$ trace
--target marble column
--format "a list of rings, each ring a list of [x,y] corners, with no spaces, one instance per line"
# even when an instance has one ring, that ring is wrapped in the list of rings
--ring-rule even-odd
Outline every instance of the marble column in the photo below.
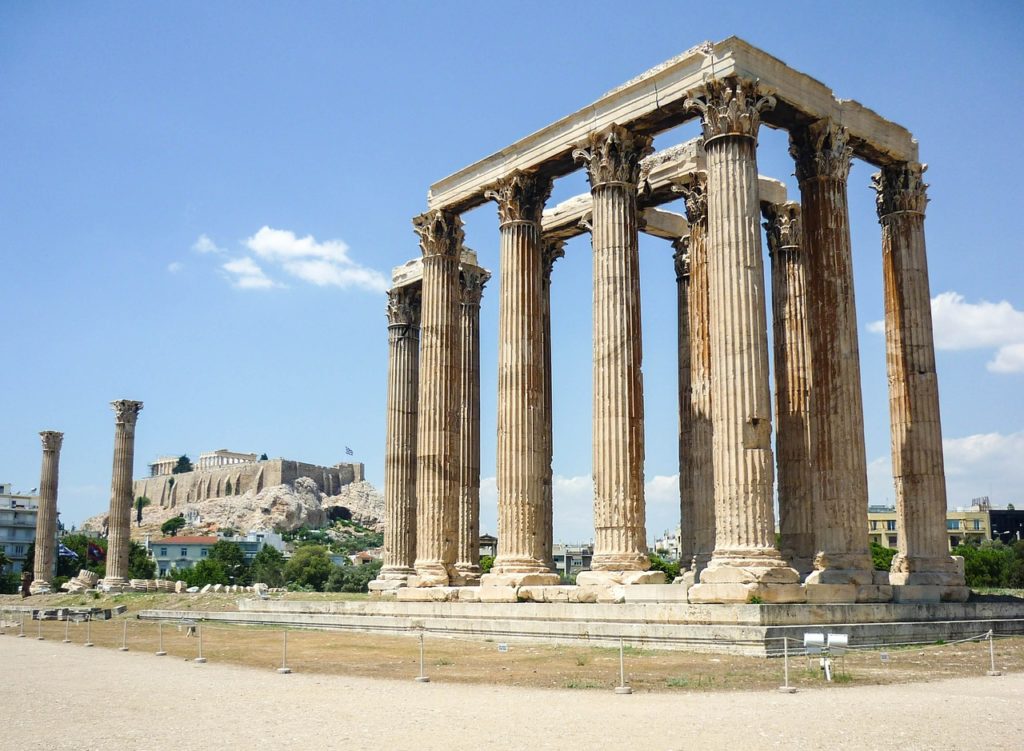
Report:
[[[389,347],[384,493],[385,497],[385,515],[384,562],[377,579],[369,585],[371,591],[392,590],[404,585],[415,572],[416,546],[416,483],[419,364],[419,339],[421,296],[421,285],[417,283],[391,289],[388,293],[387,311]]]
[[[643,398],[641,308],[639,276],[637,190],[641,158],[652,152],[652,139],[615,124],[591,134],[584,146],[573,151],[573,157],[586,163],[592,198],[594,388],[593,393],[593,458],[595,543],[591,571],[579,574],[577,584],[642,583],[664,581],[662,572],[647,572],[649,560],[646,542],[644,484],[644,409]]]
[[[806,296],[814,390],[811,400],[811,461],[816,475],[813,516],[816,553],[813,572],[806,578],[807,584],[832,584],[831,601],[852,601],[865,595],[856,588],[873,583],[873,568],[868,549],[867,510],[867,479],[859,353],[847,196],[847,183],[852,153],[845,128],[825,119],[790,132],[790,148],[801,193],[804,254],[806,258]]]
[[[694,535],[692,561],[689,566],[691,575],[683,578],[689,583],[696,581],[710,560],[715,546],[715,518],[711,376],[711,336],[709,310],[708,261],[706,244],[707,230],[707,175],[702,171],[693,174],[689,183],[677,189],[683,194],[690,231],[688,248],[690,277],[688,323],[690,354],[691,429],[689,470],[691,477],[689,482],[693,498]]]
[[[50,591],[50,586],[55,574],[57,521],[57,504],[59,460],[63,437],[63,433],[54,431],[44,431],[40,433],[42,444],[42,459],[35,541],[35,556],[33,566],[34,577],[30,590],[33,594]]]
[[[484,586],[516,586],[524,584],[556,584],[559,580],[545,556],[543,535],[545,458],[543,313],[541,233],[541,213],[551,190],[551,179],[535,173],[516,171],[498,181],[485,195],[498,204],[501,237],[499,302],[497,439],[498,551],[490,573],[481,579]]]
[[[708,81],[700,92],[686,100],[687,107],[701,111],[708,178],[706,247],[711,335],[713,447],[716,543],[711,561],[689,593],[690,602],[746,602],[753,598],[774,602],[801,601],[804,597],[797,571],[787,566],[774,544],[773,467],[764,272],[761,248],[756,146],[761,111],[774,106],[774,99],[759,92],[756,83],[734,78]]]
[[[693,421],[691,371],[691,355],[689,322],[690,306],[690,277],[689,236],[673,241],[673,258],[677,288],[677,306],[678,410],[679,414],[678,455],[680,515],[679,560],[688,565],[692,563],[694,548],[693,447]]]
[[[912,163],[887,166],[873,176],[882,235],[885,312],[886,356],[890,396],[890,421],[897,518],[898,552],[892,563],[889,582],[904,586],[894,589],[897,600],[921,599],[966,600],[970,591],[965,587],[963,573],[949,554],[946,529],[947,500],[924,227],[927,185],[922,181],[926,165]]]
[[[806,315],[805,260],[801,252],[802,235],[799,203],[788,202],[782,205],[762,204],[771,265],[776,420],[776,454],[778,482],[780,549],[784,559],[804,576],[812,570],[815,551],[812,518],[814,484],[810,464],[810,422],[809,407],[811,370]]]
[[[107,551],[105,584],[109,586],[123,586],[128,580],[130,545],[130,531],[133,507],[133,487],[132,483],[135,431],[138,415],[143,407],[142,401],[118,400],[111,403],[115,413],[115,433],[111,497],[108,518],[108,547]]]
[[[461,218],[450,212],[436,209],[413,220],[423,255],[421,319],[421,342],[418,402],[416,498],[417,508],[415,577],[409,579],[409,586],[445,586],[459,576],[454,566],[457,548],[459,488],[459,455],[461,399],[461,340],[459,277],[459,262],[463,239]]]
[[[461,272],[461,409],[459,525],[456,566],[462,585],[475,583],[480,579],[479,550],[480,437],[480,306],[484,287],[490,278],[490,273],[479,267],[463,264]]]
[[[551,276],[555,262],[564,256],[565,241],[560,239],[544,239],[542,243],[542,285],[543,307],[542,329],[544,356],[544,454],[542,458],[543,483],[542,544],[546,562],[553,568],[553,425],[551,319]]]

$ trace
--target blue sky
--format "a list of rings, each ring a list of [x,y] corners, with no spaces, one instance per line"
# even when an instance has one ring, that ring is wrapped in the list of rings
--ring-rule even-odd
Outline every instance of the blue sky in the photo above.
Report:
[[[1023,500],[1024,273],[1016,204],[1020,194],[1024,11],[1016,3],[861,3],[827,11],[822,3],[670,3],[646,3],[623,11],[621,2],[488,4],[482,3],[34,3],[0,5],[0,251],[4,298],[0,478],[26,490],[38,485],[41,429],[64,430],[59,507],[69,524],[105,510],[109,497],[114,398],[143,399],[137,438],[136,475],[157,455],[229,448],[328,464],[343,460],[350,445],[378,488],[383,478],[386,339],[383,291],[390,269],[419,253],[409,220],[424,209],[428,184],[591,102],[604,92],[702,40],[738,35],[910,129],[919,139],[931,186],[927,229],[951,506],[988,494],[997,503]],[[556,539],[590,539],[590,239],[572,240],[554,275]],[[674,283],[669,244],[645,237],[641,244],[649,536],[677,524]],[[872,324],[882,318],[880,243],[867,164],[856,162],[849,181],[871,501],[892,500],[883,340]],[[497,283],[491,281],[482,312],[483,528],[493,531]],[[496,272],[498,241],[496,209],[490,204],[467,214],[467,243]],[[761,129],[759,170],[796,188],[784,133]],[[553,202],[586,190],[578,173],[557,181]],[[656,139],[659,149],[697,134],[693,122]]]

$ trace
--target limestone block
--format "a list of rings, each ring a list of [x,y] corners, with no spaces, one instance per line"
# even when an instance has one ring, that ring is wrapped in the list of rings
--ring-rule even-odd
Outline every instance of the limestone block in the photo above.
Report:
[[[39,582],[33,581],[30,585],[29,593],[33,595],[44,594],[48,594],[52,591],[48,582]]]
[[[963,586],[949,586],[941,588],[940,598],[942,602],[967,602],[970,596],[971,591],[969,587]]]
[[[262,595],[267,593],[269,589],[268,585],[264,583],[259,582],[253,584],[252,587],[254,592]]]
[[[510,586],[481,586],[479,589],[479,602],[518,602],[517,588]]]
[[[806,579],[807,584],[846,584],[869,585],[874,582],[874,572],[870,570],[850,569],[830,569],[814,570]]]
[[[736,583],[741,584],[752,583],[775,584],[792,584],[799,583],[799,573],[794,569],[787,567],[759,567],[751,566],[747,567],[726,565],[707,567],[701,574],[700,583]]]
[[[599,588],[595,587],[582,587],[576,586],[571,589],[569,593],[569,602],[574,603],[596,603],[597,601]]]
[[[763,603],[769,604],[776,603],[801,603],[805,601],[806,595],[804,587],[799,584],[760,584],[755,586],[754,596],[759,597]]]
[[[877,585],[890,585],[890,576],[888,571],[884,571],[874,570],[872,578],[872,584]]]
[[[222,591],[223,587],[223,585],[218,583],[219,584],[214,584],[212,588],[212,591],[216,593]]]
[[[479,591],[480,593],[479,587],[462,587],[458,593],[458,602],[480,602]]]
[[[893,602],[900,603],[935,603],[940,602],[942,588],[935,586],[909,585],[895,585],[892,587],[893,593]]]
[[[578,586],[598,586],[605,587],[611,585],[630,585],[665,584],[665,572],[657,571],[629,571],[596,570],[580,572],[577,577],[576,582]]]
[[[545,602],[569,602],[572,594],[577,588],[573,586],[563,585],[554,585],[541,588],[542,589]]]
[[[99,579],[98,575],[93,572],[86,569],[81,569],[76,578],[88,587],[93,587],[98,583]]]
[[[175,593],[181,593],[185,592],[188,588],[186,582],[180,580],[175,582],[174,589]]]
[[[893,588],[887,584],[875,584],[871,585],[857,586],[857,602],[862,603],[871,603],[890,602],[893,598]]]
[[[205,593],[209,592],[212,588],[212,584],[207,584],[202,587],[199,591],[201,592],[199,593]]]
[[[376,592],[393,591],[406,586],[406,581],[403,579],[375,579],[369,583],[368,588],[371,592]]]
[[[448,602],[457,600],[459,595],[458,588],[448,587],[406,587],[398,590],[396,596],[399,601],[424,602]]]
[[[746,603],[757,596],[764,603],[795,603],[804,602],[806,598],[804,586],[797,584],[767,584],[751,582],[747,583],[712,583],[702,581],[689,590],[689,603]]]
[[[626,603],[637,602],[687,602],[687,587],[681,584],[659,584],[628,587],[625,593],[625,599]]]
[[[805,585],[806,602],[811,603],[853,603],[858,601],[858,585],[850,584],[816,584],[812,583]]]
[[[545,573],[503,573],[499,574],[489,573],[481,577],[480,584],[481,588],[494,587],[544,586],[557,585],[560,581],[559,575],[550,572]]]
[[[597,603],[620,604],[625,602],[625,597],[627,585],[611,585],[597,588]]]

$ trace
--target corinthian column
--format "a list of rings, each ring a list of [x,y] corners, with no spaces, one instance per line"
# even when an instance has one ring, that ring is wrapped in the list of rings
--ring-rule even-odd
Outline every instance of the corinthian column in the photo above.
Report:
[[[807,578],[807,584],[847,585],[845,589],[831,588],[831,601],[853,601],[858,595],[856,585],[871,585],[873,568],[868,551],[867,512],[867,481],[859,355],[847,197],[847,181],[852,154],[846,129],[823,119],[791,133],[791,148],[801,193],[804,251],[806,259],[807,306],[814,390],[811,405],[812,465],[817,475],[813,520],[816,550],[814,570]]]
[[[416,499],[417,503],[417,550],[415,564],[416,576],[409,580],[410,586],[445,586],[458,575],[454,567],[458,529],[460,401],[461,391],[459,261],[463,237],[461,218],[449,212],[437,210],[418,216],[414,221],[423,255],[421,344],[418,407]]]
[[[389,590],[404,586],[414,571],[416,555],[416,524],[417,400],[419,361],[420,284],[392,288],[388,293],[387,309],[389,349],[384,491],[385,495],[385,519],[384,560],[378,578],[369,585],[371,591]]]
[[[968,599],[963,574],[949,554],[945,524],[947,503],[924,228],[927,186],[923,181],[924,165],[914,163],[889,166],[873,176],[882,235],[887,366],[889,386],[892,457],[897,515],[898,552],[892,563],[890,583],[904,586],[893,590],[897,600],[934,599],[961,601]]]
[[[774,98],[760,94],[755,83],[736,79],[709,81],[697,95],[687,99],[687,106],[701,111],[708,177],[708,225],[706,241],[710,306],[713,420],[716,544],[712,559],[688,594],[692,602],[744,602],[754,596],[777,603],[803,600],[798,573],[787,566],[774,546],[773,483],[770,398],[764,276],[760,237],[756,143],[761,111],[774,105]]]
[[[690,231],[688,247],[689,255],[689,286],[688,323],[690,359],[690,455],[687,466],[690,477],[689,484],[693,500],[693,535],[692,580],[696,581],[710,560],[715,546],[715,518],[711,376],[711,336],[709,310],[708,261],[706,244],[707,230],[707,175],[703,172],[694,173],[689,184],[678,189],[684,196]]]
[[[542,333],[544,344],[544,452],[542,460],[543,480],[542,546],[544,553],[544,560],[549,566],[553,566],[553,431],[551,315],[551,276],[555,261],[564,256],[565,241],[560,239],[545,239],[542,244],[542,288],[543,304]]]
[[[480,305],[484,287],[490,278],[490,273],[479,267],[462,264],[461,280],[461,415],[459,525],[456,564],[461,584],[475,583],[480,577],[479,553],[480,434],[480,333],[479,329]]]
[[[804,576],[812,570],[815,551],[812,518],[813,479],[811,475],[809,398],[811,369],[807,334],[804,257],[801,252],[800,205],[794,201],[779,205],[762,205],[771,262],[775,389],[777,426],[776,445],[781,551],[788,563]]]
[[[55,568],[55,542],[57,530],[57,501],[59,458],[64,433],[53,431],[44,431],[40,433],[42,441],[42,461],[35,540],[34,577],[30,590],[32,594],[49,592]]]
[[[549,570],[543,544],[544,502],[544,379],[542,267],[540,225],[542,209],[551,189],[551,180],[536,173],[514,172],[496,183],[485,195],[498,203],[501,236],[499,310],[497,450],[498,520],[498,552],[490,574],[482,578],[485,585],[555,584],[559,577]]]
[[[689,565],[692,561],[694,544],[693,453],[693,420],[691,374],[691,354],[689,321],[690,299],[690,279],[689,236],[673,242],[674,253],[673,257],[677,287],[677,321],[678,399],[679,422],[678,451],[680,514],[679,560]]]
[[[127,580],[130,548],[130,529],[133,506],[132,478],[134,459],[134,447],[135,429],[139,413],[143,407],[142,401],[120,400],[110,403],[115,412],[115,433],[111,497],[108,518],[108,543],[105,584],[114,587],[123,586]]]
[[[664,581],[660,572],[643,573],[650,567],[646,543],[644,481],[644,422],[641,321],[636,193],[641,159],[652,151],[651,138],[614,124],[590,136],[584,146],[575,150],[572,155],[586,164],[592,197],[592,221],[594,325],[593,452],[595,543],[591,571],[579,574],[578,584],[634,583]]]

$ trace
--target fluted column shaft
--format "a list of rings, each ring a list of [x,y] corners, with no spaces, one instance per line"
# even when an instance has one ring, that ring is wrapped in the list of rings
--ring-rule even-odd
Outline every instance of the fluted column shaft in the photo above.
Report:
[[[56,558],[57,508],[59,461],[63,433],[52,431],[44,431],[40,433],[42,444],[42,458],[35,540],[35,556],[33,564],[33,589],[50,584],[54,575]]]
[[[542,288],[543,306],[542,329],[544,356],[544,454],[542,460],[543,468],[543,509],[541,527],[543,537],[542,546],[544,553],[544,561],[553,567],[553,425],[551,311],[551,276],[555,261],[564,256],[564,240],[546,238],[543,242],[542,261]]]
[[[475,581],[480,576],[479,555],[480,436],[480,333],[479,329],[480,307],[483,289],[490,276],[484,269],[463,265],[460,288],[461,340],[461,415],[459,529],[456,567],[464,583]]]
[[[415,576],[409,583],[418,586],[446,586],[457,573],[455,569],[459,492],[459,446],[461,395],[459,260],[463,236],[459,216],[437,209],[414,219],[414,228],[419,235],[423,257],[420,370],[418,402],[416,499],[417,515]]]
[[[917,163],[889,166],[874,176],[882,238],[885,309],[886,359],[889,385],[892,456],[897,516],[898,553],[892,564],[891,582],[895,584],[937,584],[963,586],[964,582],[948,552],[946,526],[947,500],[924,225],[927,187],[923,181],[924,166]]]
[[[776,445],[781,552],[786,561],[804,575],[811,571],[815,552],[812,515],[813,509],[813,483],[810,460],[810,422],[809,407],[811,370],[806,315],[805,259],[800,246],[802,235],[799,203],[790,202],[779,206],[763,206],[771,263],[775,391],[777,424]]]
[[[677,335],[679,428],[678,451],[680,514],[679,560],[688,566],[692,562],[695,535],[693,485],[693,425],[690,330],[689,326],[690,300],[689,237],[675,241],[673,258],[677,285]]]
[[[416,497],[419,361],[420,285],[410,285],[389,290],[387,307],[389,348],[384,494],[385,498],[385,517],[384,560],[378,579],[405,581],[414,573],[417,533],[417,508]]]
[[[119,400],[111,403],[116,415],[111,497],[108,518],[108,544],[105,583],[117,586],[127,581],[128,575],[130,547],[130,529],[133,506],[133,495],[132,476],[134,461],[134,445],[136,422],[143,405],[141,401]]]
[[[592,571],[643,571],[649,568],[645,522],[644,471],[644,422],[641,313],[636,196],[640,159],[651,151],[651,139],[615,125],[592,135],[586,146],[573,154],[586,162],[592,197],[593,301],[593,465],[595,540]]]
[[[549,570],[543,544],[545,455],[545,422],[542,271],[540,223],[542,209],[551,189],[551,180],[536,174],[517,171],[499,181],[486,195],[497,202],[500,221],[500,259],[497,440],[498,550],[488,581],[508,583],[553,583],[558,577]]]
[[[868,553],[867,512],[867,480],[859,354],[847,197],[847,182],[852,152],[845,129],[825,119],[790,134],[802,201],[803,244],[806,260],[807,307],[814,390],[811,405],[812,464],[817,475],[813,511],[816,553],[813,572],[807,583],[871,584],[873,567]]]

